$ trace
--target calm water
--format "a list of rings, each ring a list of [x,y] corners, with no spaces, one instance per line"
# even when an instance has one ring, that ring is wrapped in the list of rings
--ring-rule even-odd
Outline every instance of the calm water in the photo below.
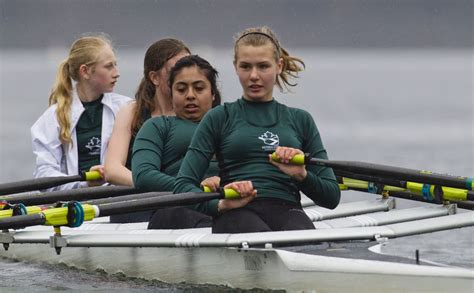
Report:
[[[275,95],[279,100],[290,105],[306,109],[312,114],[322,134],[323,141],[331,159],[364,161],[466,176],[474,176],[473,94],[472,51],[427,51],[423,50],[403,51],[315,51],[295,49],[291,52],[303,58],[307,66],[299,81],[299,85],[290,93]],[[46,51],[0,51],[0,182],[31,178],[34,166],[34,158],[31,152],[29,128],[46,108],[49,91],[54,79],[56,65],[65,57],[66,51],[63,47]],[[99,275],[91,275],[61,268],[44,267],[0,260],[0,285],[16,288],[19,292],[32,287],[42,290],[159,290],[183,291],[188,288],[168,287],[158,284],[112,279]],[[394,240],[390,242],[389,250],[394,253],[412,255],[418,247],[421,251],[421,257],[453,265],[474,268],[473,248],[474,227],[456,230]],[[217,51],[202,47],[193,50],[211,61],[220,72],[222,89],[227,102],[240,96],[240,88],[231,63],[232,51]],[[143,52],[119,50],[117,54],[122,77],[115,91],[132,96],[140,76]],[[356,197],[355,193],[343,193],[347,200]]]

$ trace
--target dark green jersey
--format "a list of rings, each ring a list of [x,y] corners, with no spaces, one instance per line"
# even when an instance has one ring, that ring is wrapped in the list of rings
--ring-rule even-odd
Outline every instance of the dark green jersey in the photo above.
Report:
[[[174,192],[179,193],[199,190],[199,185],[212,156],[216,154],[219,166],[222,185],[240,180],[250,180],[257,191],[257,197],[271,197],[299,203],[300,197],[299,190],[304,193],[319,205],[333,208],[339,203],[340,191],[332,169],[318,166],[307,166],[308,175],[303,182],[297,182],[274,166],[268,160],[268,154],[274,151],[277,146],[283,146],[297,148],[313,157],[327,159],[326,151],[323,146],[319,132],[310,114],[303,110],[288,107],[275,101],[261,103],[247,101],[242,98],[232,103],[227,103],[208,112],[197,129],[176,180]],[[217,212],[216,201],[211,201],[201,211],[212,215]]]
[[[172,191],[175,179],[192,137],[198,124],[189,120],[185,120],[172,116],[161,116],[154,118],[148,119],[143,125],[136,136],[133,148],[132,163],[132,173],[134,184],[137,188],[148,191]],[[208,176],[217,175],[217,168],[214,163],[214,168],[209,170]]]
[[[100,164],[101,142],[102,120],[103,108],[102,97],[94,101],[82,103],[85,109],[82,114],[76,126],[76,133],[78,148],[78,164],[79,172],[84,171],[88,171],[92,166]]]

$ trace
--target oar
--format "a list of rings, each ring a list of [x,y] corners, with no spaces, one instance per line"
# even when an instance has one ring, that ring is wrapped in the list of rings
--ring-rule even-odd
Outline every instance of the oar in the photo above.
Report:
[[[423,198],[416,194],[411,192],[395,191],[390,191],[388,192],[389,196],[390,196],[399,198],[412,200],[426,202],[430,203],[430,201]],[[457,205],[457,207],[465,209],[474,210],[474,201],[464,201],[450,200],[449,203],[453,203]]]
[[[25,215],[36,214],[48,209],[57,208],[57,204],[64,204],[60,202],[54,205],[30,206],[26,206],[21,203],[17,204],[5,203],[3,206],[0,202],[0,219],[21,215]],[[85,201],[80,203],[85,204],[94,205],[128,201],[133,200],[146,198],[160,196],[170,194],[169,192],[147,192],[149,193],[134,194],[119,196],[98,199]],[[65,205],[68,202],[64,202]]]
[[[388,196],[405,199],[417,201],[434,204],[442,204],[437,202],[427,199],[423,197],[418,194],[408,191],[392,190],[385,190],[385,195]],[[474,201],[467,200],[463,201],[454,200],[450,200],[449,203],[454,203],[460,208],[474,210]],[[368,191],[366,188],[357,187],[344,184],[339,184],[339,188],[342,190],[351,190],[363,192],[368,193],[373,193]]]
[[[49,209],[43,211],[37,214],[27,215],[23,215],[0,219],[0,230],[7,229],[16,229],[30,226],[39,225],[64,226],[68,225],[74,227],[80,226],[83,221],[88,221],[98,217],[109,216],[111,215],[152,210],[162,207],[170,206],[189,205],[211,200],[216,199],[229,199],[238,198],[240,195],[233,190],[227,189],[221,192],[203,193],[191,192],[187,193],[162,195],[158,193],[153,197],[131,200],[123,202],[118,202],[94,205],[75,203],[74,207],[65,207]]]
[[[304,164],[309,165],[315,165],[333,168],[335,170],[339,170],[359,174],[384,177],[389,178],[443,186],[464,189],[473,190],[474,186],[473,178],[461,177],[434,173],[429,171],[425,171],[375,164],[362,162],[348,161],[336,161],[313,158],[302,155],[295,155],[292,159],[290,163],[300,165]],[[272,155],[273,160],[278,161],[279,159],[274,152]]]
[[[39,190],[48,188],[72,182],[83,181],[93,181],[102,179],[100,173],[97,171],[90,171],[86,172],[82,172],[78,175],[66,176],[48,177],[38,178],[20,181],[0,184],[0,195],[4,195],[18,193],[22,192]]]
[[[474,192],[464,189],[460,189],[448,187],[443,187],[413,182],[392,179],[388,178],[355,174],[348,172],[343,172],[335,170],[335,172],[339,182],[343,183],[349,187],[353,187],[361,189],[365,189],[372,193],[380,193],[383,191],[409,191],[424,197],[429,200],[440,201],[444,200],[457,201],[474,200]]]
[[[37,205],[48,204],[60,201],[68,201],[72,200],[79,201],[108,197],[112,197],[139,193],[140,191],[132,187],[124,186],[100,186],[96,187],[81,188],[68,190],[61,190],[37,194],[15,195],[0,197],[0,201],[4,201],[13,204],[22,203],[25,205]]]

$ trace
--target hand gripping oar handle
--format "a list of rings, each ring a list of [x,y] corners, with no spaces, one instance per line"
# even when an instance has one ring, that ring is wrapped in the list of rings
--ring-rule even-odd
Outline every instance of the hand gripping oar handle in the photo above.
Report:
[[[67,176],[47,177],[25,180],[7,183],[0,184],[0,195],[4,195],[37,190],[45,189],[64,184],[72,182],[81,181],[92,181],[101,179],[101,174],[97,171],[89,171],[87,172],[83,172],[78,175]]]
[[[369,163],[350,161],[333,161],[315,158],[312,158],[299,154],[293,157],[289,163],[301,165],[301,164],[322,166],[344,171],[366,175],[386,177],[387,178],[395,178],[399,180],[404,180],[443,186],[463,189],[474,190],[474,183],[473,178],[461,177],[434,173],[427,171],[418,170],[389,166]],[[272,155],[272,159],[278,162],[278,158],[274,152]]]

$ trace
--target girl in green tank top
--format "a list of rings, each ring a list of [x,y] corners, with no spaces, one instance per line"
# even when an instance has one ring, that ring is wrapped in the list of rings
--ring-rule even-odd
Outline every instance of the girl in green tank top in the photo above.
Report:
[[[259,27],[245,30],[237,35],[234,48],[234,67],[243,90],[242,98],[232,103],[227,103],[210,111],[205,117],[196,130],[175,182],[174,193],[198,191],[200,181],[211,159],[215,154],[218,159],[222,186],[236,190],[240,193],[241,199],[235,202],[227,200],[208,202],[201,210],[213,216],[213,233],[236,233],[304,229],[314,229],[314,226],[301,208],[299,191],[303,192],[317,204],[331,209],[339,205],[340,191],[332,169],[318,166],[297,166],[288,164],[289,160],[296,154],[308,153],[313,157],[328,159],[318,130],[310,114],[304,110],[288,107],[277,102],[272,95],[275,84],[280,88],[294,86],[288,79],[296,76],[304,67],[302,60],[292,56],[283,48],[273,32],[267,27]],[[274,151],[282,163],[273,162],[268,155]]]

